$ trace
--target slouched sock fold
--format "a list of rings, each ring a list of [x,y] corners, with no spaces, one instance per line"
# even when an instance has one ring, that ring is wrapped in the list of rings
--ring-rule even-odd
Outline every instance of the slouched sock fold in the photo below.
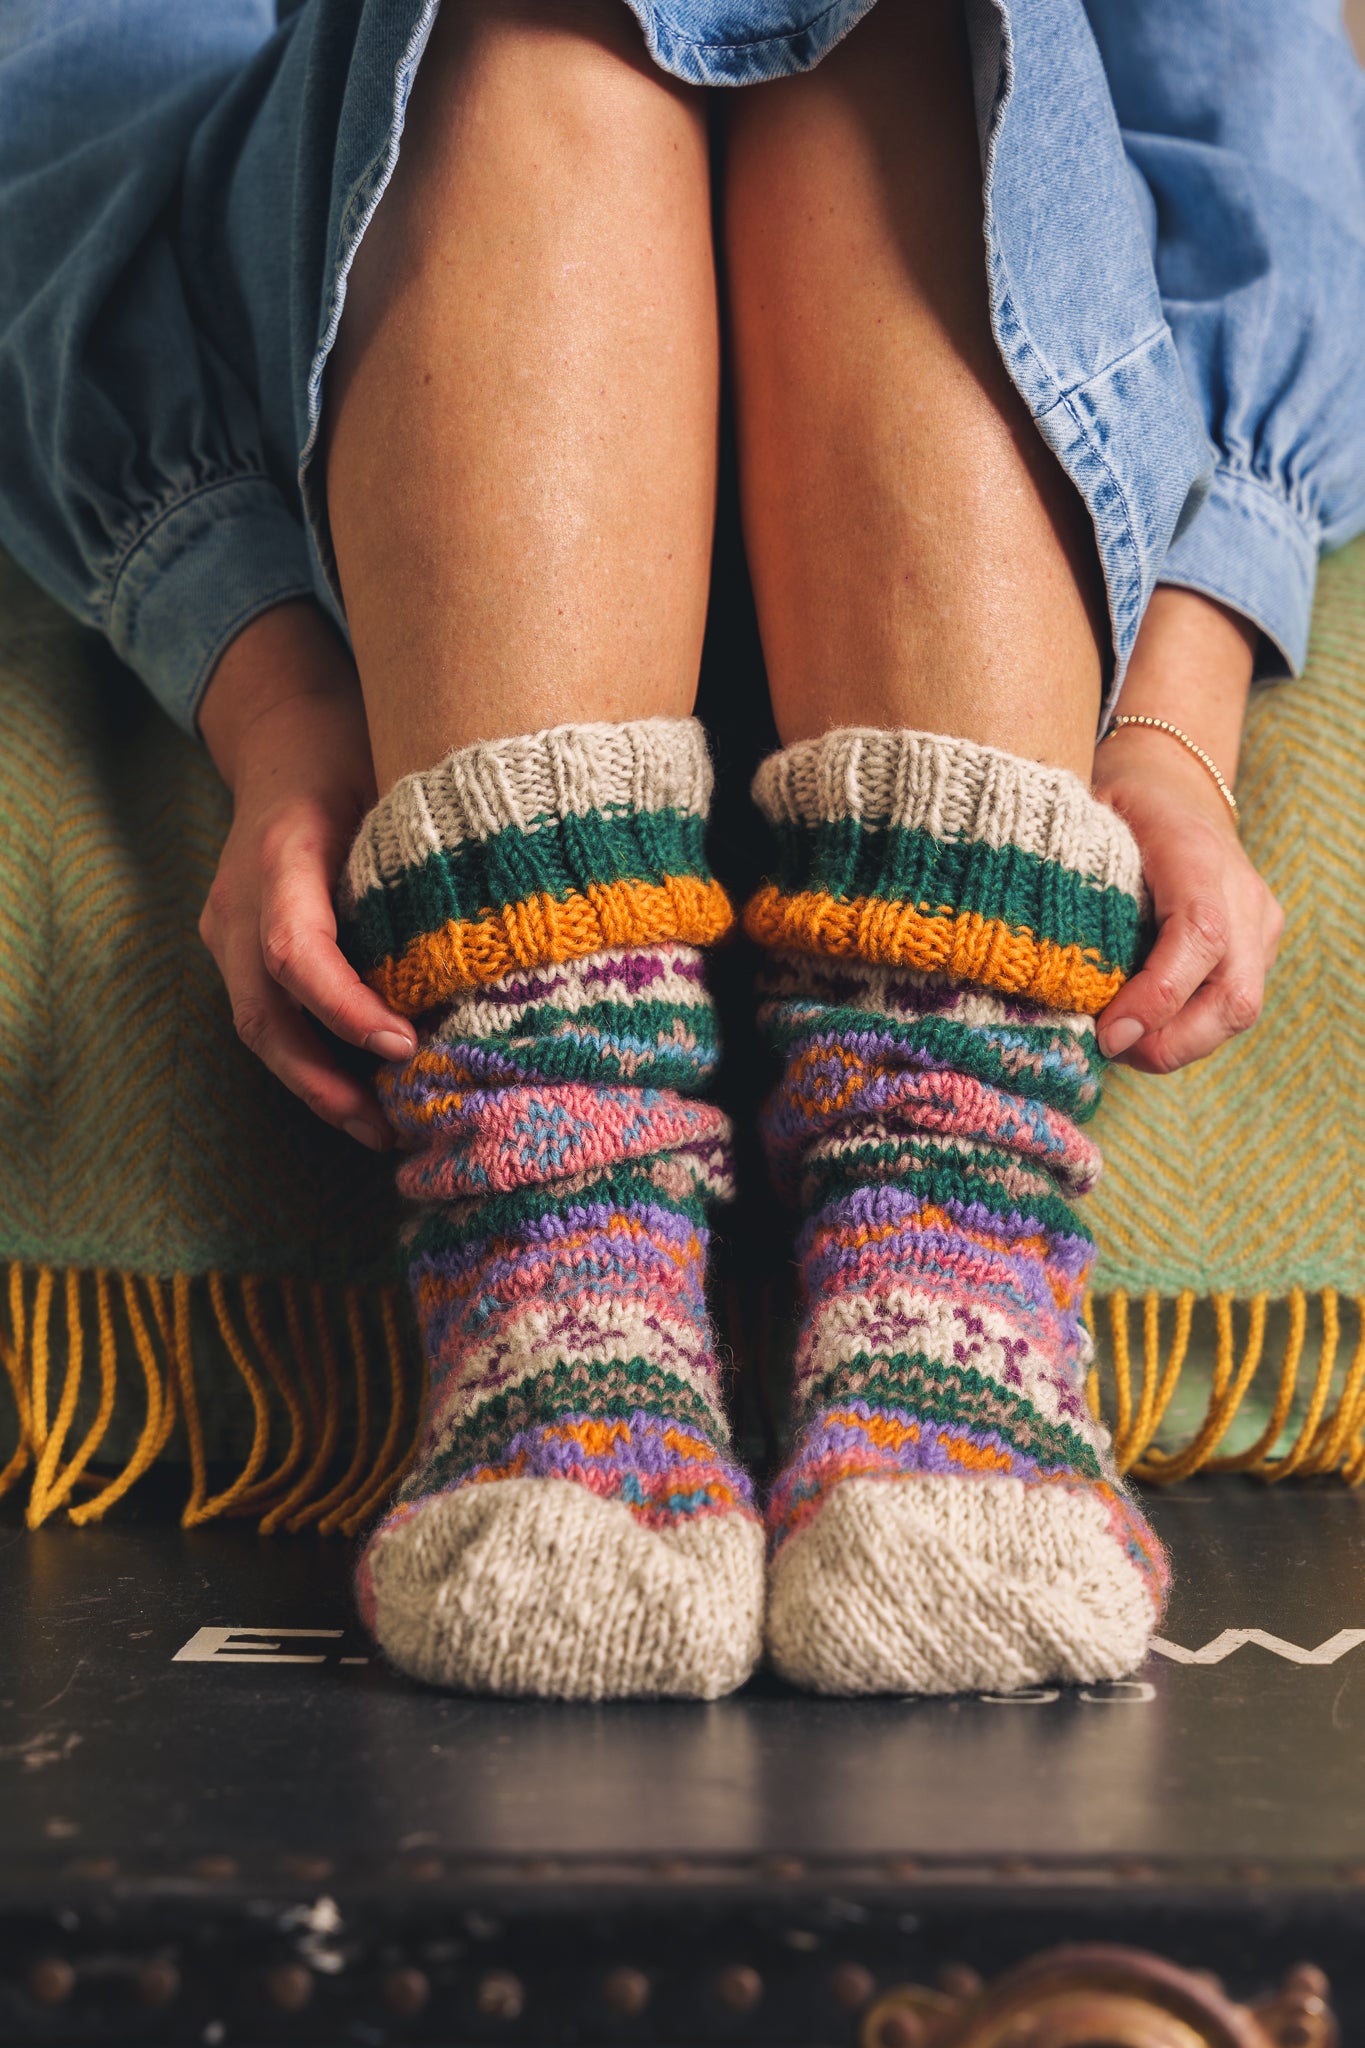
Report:
[[[732,914],[703,854],[712,773],[701,728],[694,721],[649,720],[619,725],[582,725],[460,750],[395,786],[361,825],[339,901],[343,945],[368,981],[420,1025],[416,1055],[381,1075],[380,1097],[407,1155],[398,1184],[417,1206],[407,1237],[410,1278],[432,1383],[419,1455],[391,1509],[367,1542],[356,1580],[362,1613],[389,1658],[414,1676],[471,1690],[591,1699],[632,1695],[719,1696],[747,1678],[761,1650],[763,1539],[750,1481],[732,1457],[704,1285],[710,1203],[731,1193],[729,1127],[703,1097],[718,1058],[701,948],[726,930]]]
[[[1109,1438],[1083,1397],[1093,1348],[1080,1311],[1095,1246],[1071,1204],[1099,1175],[1099,1152],[1082,1128],[1099,1104],[1103,1066],[1093,1021],[1136,964],[1145,905],[1139,853],[1127,824],[1072,774],[969,741],[924,732],[847,729],[783,750],[760,767],[754,794],[775,834],[774,876],[746,909],[746,928],[769,950],[761,1018],[782,1067],[763,1125],[776,1184],[799,1209],[803,1307],[797,1343],[793,1450],[769,1498],[768,1648],[792,1681],[825,1692],[1006,1690],[1053,1679],[1091,1681],[1123,1675],[1143,1660],[1169,1581],[1161,1548],[1114,1470]]]

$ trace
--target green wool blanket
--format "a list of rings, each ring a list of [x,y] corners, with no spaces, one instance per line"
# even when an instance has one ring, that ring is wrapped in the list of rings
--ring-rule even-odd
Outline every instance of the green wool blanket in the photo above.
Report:
[[[204,752],[175,730],[105,650],[0,557],[0,1261],[0,1489],[25,1488],[31,1523],[64,1509],[80,1522],[101,1516],[159,1456],[189,1461],[188,1522],[221,1513],[256,1514],[267,1528],[356,1529],[384,1496],[406,1454],[421,1376],[397,1285],[392,1167],[317,1123],[241,1047],[196,923],[228,822],[228,801]],[[1095,1129],[1107,1166],[1087,1211],[1102,1248],[1089,1310],[1098,1350],[1091,1391],[1114,1425],[1121,1465],[1164,1480],[1207,1466],[1365,1477],[1365,1244],[1352,1167],[1362,1154],[1365,1056],[1358,907],[1365,870],[1365,542],[1325,563],[1307,675],[1254,692],[1239,782],[1246,846],[1286,910],[1286,931],[1260,1023],[1209,1060],[1161,1079],[1114,1067]]]

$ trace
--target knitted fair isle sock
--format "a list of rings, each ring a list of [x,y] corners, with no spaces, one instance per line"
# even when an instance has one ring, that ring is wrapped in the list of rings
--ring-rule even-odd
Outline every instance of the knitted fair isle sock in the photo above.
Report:
[[[1141,1662],[1163,1606],[1168,1574],[1162,1550],[1115,1474],[1107,1432],[1091,1416],[1082,1389],[1093,1349],[1080,1312],[1094,1242],[1069,1205],[1099,1174],[1099,1152],[1079,1127],[1098,1107],[1102,1066],[1093,1021],[1136,963],[1142,886],[1138,848],[1125,822],[1072,774],[967,741],[918,732],[846,729],[773,755],[759,770],[754,794],[778,837],[778,880],[754,897],[745,924],[773,954],[763,1018],[783,1064],[764,1129],[778,1183],[802,1206],[803,1313],[796,1360],[794,1450],[771,1495],[767,1643],[777,1667],[795,1683],[826,1692],[1009,1690],[1044,1681],[1117,1678]]]
[[[370,984],[419,1025],[418,1053],[380,1079],[385,1110],[410,1153],[399,1187],[422,1205],[409,1237],[410,1276],[432,1380],[419,1457],[359,1563],[359,1601],[369,1628],[395,1665],[430,1681],[481,1691],[595,1699],[633,1695],[720,1696],[747,1678],[761,1650],[764,1540],[749,1481],[730,1456],[715,1347],[705,1304],[706,1204],[730,1190],[728,1130],[721,1112],[695,1099],[715,1068],[716,1032],[698,950],[729,925],[729,904],[704,865],[703,838],[712,771],[695,720],[578,726],[460,750],[396,786],[364,821],[341,893],[343,943]]]

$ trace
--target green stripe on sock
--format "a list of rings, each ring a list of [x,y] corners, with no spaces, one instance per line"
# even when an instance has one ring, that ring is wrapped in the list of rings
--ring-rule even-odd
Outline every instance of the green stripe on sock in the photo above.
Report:
[[[1032,1404],[976,1370],[948,1366],[919,1354],[897,1354],[887,1359],[863,1357],[846,1360],[815,1382],[802,1398],[806,1413],[818,1415],[822,1409],[859,1400],[881,1407],[902,1409],[926,1422],[995,1429],[1011,1447],[1044,1465],[1094,1480],[1104,1476],[1092,1447],[1065,1423],[1050,1423]]]
[[[1122,889],[1102,886],[1061,865],[1013,845],[994,847],[981,840],[945,840],[929,832],[841,818],[810,827],[785,823],[775,829],[778,856],[776,880],[783,893],[818,891],[843,902],[872,898],[997,919],[1058,945],[1097,949],[1107,967],[1130,968],[1136,957],[1140,925],[1138,901]]]
[[[705,821],[694,814],[667,810],[614,816],[595,812],[563,818],[533,832],[511,825],[486,840],[430,855],[420,866],[405,869],[385,887],[368,890],[345,921],[344,950],[362,974],[405,949],[412,940],[436,932],[451,922],[471,921],[541,895],[560,902],[595,885],[642,881],[658,884],[683,874],[709,880],[704,847]]]
[[[1093,1033],[1078,1039],[1063,1026],[1015,1024],[965,1024],[949,1017],[928,1014],[906,1022],[858,1009],[820,1006],[818,1020],[809,1012],[789,1019],[780,1002],[769,1013],[768,1039],[781,1054],[811,1039],[855,1049],[863,1038],[888,1040],[912,1057],[906,1062],[963,1073],[1017,1095],[1024,1095],[1060,1108],[1077,1121],[1087,1121],[1099,1106],[1099,1086],[1105,1066]],[[1063,1068],[1044,1066],[1041,1071],[1011,1063],[1009,1047],[997,1042],[1002,1036],[1014,1040],[1023,1052],[1046,1055],[1058,1047],[1076,1047],[1079,1059]],[[880,1062],[887,1056],[880,1046],[873,1056]]]
[[[636,1003],[601,1003],[574,1012],[543,1005],[519,1018],[515,1030],[492,1033],[472,1039],[452,1034],[452,1043],[496,1055],[530,1081],[581,1079],[601,1082],[624,1076],[635,1086],[671,1086],[691,1095],[701,1090],[720,1053],[713,1007],[700,998],[694,1005],[679,1005],[656,1000]]]
[[[951,1156],[935,1155],[931,1141],[924,1141],[924,1153],[918,1162],[906,1157],[909,1146],[889,1141],[858,1146],[854,1152],[809,1163],[805,1171],[803,1205],[809,1215],[818,1216],[867,1185],[894,1186],[928,1203],[962,1202],[977,1205],[993,1216],[1034,1220],[1045,1234],[1094,1245],[1093,1234],[1074,1208],[1046,1189],[1017,1194]]]
[[[672,1419],[724,1450],[729,1440],[715,1409],[683,1379],[639,1357],[593,1364],[563,1360],[515,1389],[490,1397],[472,1410],[443,1441],[435,1459],[421,1467],[420,1494],[436,1491],[469,1467],[501,1461],[510,1438],[522,1430],[551,1425],[567,1415],[585,1413],[602,1420],[624,1420],[637,1411]]]
[[[404,1246],[409,1261],[501,1238],[514,1238],[545,1221],[560,1221],[570,1227],[585,1208],[609,1206],[631,1221],[633,1212],[645,1207],[676,1215],[700,1233],[707,1229],[707,1198],[702,1195],[683,1199],[659,1189],[646,1166],[627,1165],[593,1178],[590,1184],[568,1193],[556,1193],[553,1187],[539,1185],[456,1204],[444,1204],[426,1211]]]

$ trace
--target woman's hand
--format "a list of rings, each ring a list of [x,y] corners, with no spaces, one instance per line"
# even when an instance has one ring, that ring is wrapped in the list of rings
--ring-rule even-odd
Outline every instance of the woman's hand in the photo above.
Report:
[[[390,1134],[371,1090],[345,1069],[302,1013],[309,1012],[339,1038],[385,1059],[406,1058],[416,1049],[413,1028],[365,985],[337,948],[332,893],[356,827],[376,794],[360,689],[347,651],[319,609],[299,601],[275,607],[252,622],[227,649],[215,671],[199,712],[202,735],[233,796],[233,822],[198,926],[228,989],[235,1027],[243,1042],[316,1114],[376,1150],[390,1144]]]
[[[1253,1026],[1261,1011],[1265,978],[1276,956],[1284,922],[1281,907],[1243,851],[1231,811],[1205,767],[1172,735],[1147,726],[1118,727],[1096,747],[1093,791],[1124,815],[1138,840],[1159,932],[1147,959],[1097,1019],[1101,1051],[1147,1073],[1168,1073],[1211,1053],[1228,1038]],[[1119,709],[1163,717],[1189,733],[1233,780],[1251,675],[1255,629],[1235,613],[1193,592],[1166,586],[1155,591],[1140,633]]]
[[[1275,957],[1284,923],[1281,907],[1243,851],[1230,810],[1205,769],[1167,733],[1132,727],[1119,729],[1096,750],[1094,789],[1125,817],[1139,841],[1159,935],[1145,961],[1097,1020],[1101,1050],[1144,1072],[1165,1074],[1211,1053],[1228,1038],[1251,1027],[1261,1012],[1265,977]]]

